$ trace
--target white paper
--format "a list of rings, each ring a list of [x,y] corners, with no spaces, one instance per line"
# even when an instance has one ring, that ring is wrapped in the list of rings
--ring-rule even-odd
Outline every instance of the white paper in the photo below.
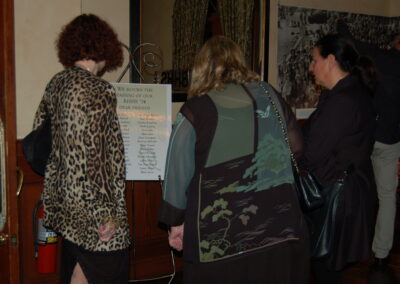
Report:
[[[171,128],[171,85],[161,84],[144,84],[122,83],[113,83],[117,96],[118,104],[117,111],[124,141],[126,162],[126,180],[154,180],[163,179],[167,152]]]

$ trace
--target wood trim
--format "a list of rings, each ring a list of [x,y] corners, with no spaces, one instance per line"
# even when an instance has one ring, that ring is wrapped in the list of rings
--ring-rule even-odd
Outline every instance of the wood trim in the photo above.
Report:
[[[7,202],[7,218],[4,232],[10,236],[15,236],[17,241],[14,245],[9,240],[7,245],[2,247],[0,253],[7,253],[8,257],[8,263],[2,265],[1,272],[6,278],[8,274],[8,279],[4,279],[4,283],[11,283],[16,284],[20,282],[19,273],[19,257],[18,218],[16,190],[16,158],[15,154],[16,150],[16,120],[15,83],[15,64],[14,41],[14,5],[13,0],[2,0],[0,6],[0,16],[2,20],[0,22],[0,45],[1,49],[0,62],[0,116],[5,125],[6,159],[6,180]],[[7,271],[2,270],[7,269]]]
[[[132,53],[134,48],[142,43],[142,0],[131,0],[130,3],[130,41],[129,45]],[[130,72],[130,82],[134,82],[136,83],[141,82],[141,78],[135,69],[131,65]],[[133,59],[135,63],[139,65],[138,68],[142,73],[141,64],[141,49],[139,53],[133,54],[134,58]]]
[[[270,68],[269,61],[269,48],[270,40],[269,42],[270,32],[270,11],[271,7],[270,0],[263,0],[264,2],[264,10],[265,16],[264,14],[265,20],[264,37],[264,49],[263,68],[264,66],[263,75],[263,80],[267,82],[268,82],[269,72],[269,66]]]
[[[252,66],[252,70],[259,74],[261,74],[260,53],[260,38],[261,14],[262,12],[260,6],[260,1],[255,0],[257,1],[254,1],[253,18],[252,29],[252,60],[251,64]]]

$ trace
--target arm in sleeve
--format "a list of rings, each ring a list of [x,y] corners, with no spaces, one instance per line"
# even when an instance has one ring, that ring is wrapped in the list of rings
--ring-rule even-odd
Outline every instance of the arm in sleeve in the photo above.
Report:
[[[37,110],[34,117],[33,126],[33,130],[37,129],[43,122],[45,119],[48,113],[47,110],[47,103],[45,99],[45,94],[42,98]]]
[[[85,189],[94,197],[90,204],[90,211],[98,229],[101,224],[112,221],[117,226],[120,218],[126,218],[124,194],[125,186],[125,163],[123,143],[116,115],[116,101],[115,92],[111,85],[107,86],[103,85],[86,91],[91,93],[86,101],[86,123],[84,131],[85,150],[87,157],[87,185]]]
[[[163,199],[159,213],[159,221],[167,225],[172,226],[181,225],[184,221],[184,212],[186,208],[186,192],[194,174],[195,166],[195,150],[196,136],[195,131],[191,123],[180,113],[179,113],[171,135],[168,149],[167,158],[163,188]]]
[[[305,138],[305,149],[303,157],[303,161],[310,171],[314,173],[321,184],[326,184],[332,180],[335,173],[332,172],[337,164],[337,146],[342,138],[350,134],[352,130],[352,123],[355,119],[356,107],[352,101],[347,97],[341,96],[327,102],[318,111],[317,116],[311,119],[307,128],[307,132]]]
[[[116,100],[116,95],[113,88],[108,90],[111,94],[113,101],[111,108],[109,112],[111,121],[110,138],[106,140],[108,143],[108,148],[110,152],[112,167],[111,166],[112,174],[109,180],[111,184],[110,186],[114,189],[112,193],[114,206],[116,211],[115,219],[128,223],[127,216],[125,194],[126,169],[124,144],[122,136],[121,129],[116,109],[117,105]]]

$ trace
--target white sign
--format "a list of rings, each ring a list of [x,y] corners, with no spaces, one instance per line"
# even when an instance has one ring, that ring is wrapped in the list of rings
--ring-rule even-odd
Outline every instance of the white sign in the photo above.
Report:
[[[169,138],[171,131],[171,85],[155,84],[112,83],[116,91],[118,104],[117,111],[119,117],[125,149],[126,163],[126,180],[154,180],[163,179]]]

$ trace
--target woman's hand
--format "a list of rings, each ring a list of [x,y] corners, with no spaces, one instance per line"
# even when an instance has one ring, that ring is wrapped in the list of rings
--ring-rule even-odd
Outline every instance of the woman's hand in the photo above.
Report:
[[[116,230],[117,227],[115,223],[111,221],[108,221],[108,222],[99,226],[98,233],[100,241],[105,242],[106,242],[110,241],[113,235],[115,234]]]
[[[170,228],[169,237],[168,236],[169,244],[170,246],[178,251],[181,251],[183,248],[183,238],[184,224],[183,224],[179,226],[174,226]]]

